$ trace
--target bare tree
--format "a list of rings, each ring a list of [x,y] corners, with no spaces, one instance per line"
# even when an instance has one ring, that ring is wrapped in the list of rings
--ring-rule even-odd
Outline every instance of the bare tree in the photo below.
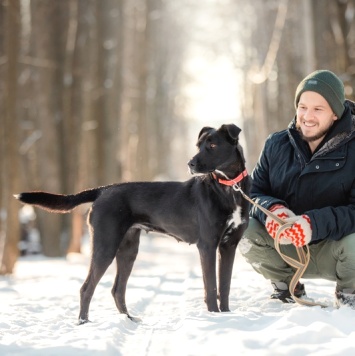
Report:
[[[19,186],[19,172],[18,165],[19,161],[17,140],[18,124],[16,112],[17,93],[18,63],[19,38],[20,24],[19,1],[2,1],[0,12],[6,31],[1,39],[1,52],[0,57],[3,61],[3,68],[2,72],[4,80],[4,86],[0,98],[3,108],[1,136],[1,156],[0,213],[0,274],[12,273],[18,254],[18,250],[17,246],[19,239],[20,232],[18,216],[18,205],[13,197],[13,193],[18,192]]]

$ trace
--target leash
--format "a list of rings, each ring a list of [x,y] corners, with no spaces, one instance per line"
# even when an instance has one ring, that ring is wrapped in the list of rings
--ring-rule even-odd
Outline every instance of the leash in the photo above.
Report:
[[[242,194],[243,197],[259,209],[268,216],[279,223],[280,225],[275,237],[275,248],[285,262],[296,269],[296,271],[289,285],[289,291],[293,298],[296,302],[302,305],[311,306],[317,306],[326,307],[328,306],[322,303],[317,303],[312,301],[299,298],[294,295],[294,291],[297,284],[303,275],[309,263],[310,259],[310,254],[308,245],[304,245],[305,249],[301,247],[295,247],[298,255],[298,261],[284,254],[280,250],[280,246],[281,234],[287,229],[291,227],[294,223],[287,222],[255,202],[248,196],[244,193],[240,186],[237,183],[232,186],[234,190]]]

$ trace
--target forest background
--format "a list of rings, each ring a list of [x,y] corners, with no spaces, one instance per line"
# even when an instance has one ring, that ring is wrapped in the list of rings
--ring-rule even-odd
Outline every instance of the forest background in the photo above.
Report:
[[[0,0],[0,274],[11,274],[20,253],[19,244],[30,230],[36,228],[40,237],[41,251],[46,256],[63,256],[69,251],[79,252],[87,207],[76,209],[74,213],[66,215],[50,214],[36,210],[36,219],[30,218],[26,221],[19,218],[21,206],[13,197],[14,193],[29,190],[41,190],[68,194],[92,187],[118,182],[137,180],[184,180],[189,178],[186,163],[194,151],[197,135],[202,126],[215,126],[233,122],[242,128],[242,141],[246,154],[248,169],[252,171],[267,136],[272,132],[285,128],[294,116],[294,92],[300,80],[315,69],[331,69],[344,81],[347,99],[355,100],[355,0],[204,0]]]

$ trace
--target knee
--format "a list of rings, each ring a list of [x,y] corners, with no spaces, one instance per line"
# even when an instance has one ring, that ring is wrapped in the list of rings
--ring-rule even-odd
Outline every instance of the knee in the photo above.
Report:
[[[249,222],[249,225],[245,232],[243,236],[243,239],[249,240],[252,244],[262,245],[266,244],[267,245],[273,240],[267,232],[264,225],[260,223],[257,219],[251,218]]]
[[[355,269],[355,234],[351,234],[344,237],[340,240],[337,243],[338,251],[337,251],[339,256],[342,260],[346,259],[349,263],[351,262]]]
[[[355,251],[355,233],[348,235],[342,238],[339,242],[342,246],[343,248],[351,251]]]
[[[262,247],[273,245],[273,239],[270,237],[265,228],[257,219],[251,218],[249,222],[249,225],[244,234],[239,244],[239,249],[242,255],[245,256],[252,250],[255,249],[264,248]]]

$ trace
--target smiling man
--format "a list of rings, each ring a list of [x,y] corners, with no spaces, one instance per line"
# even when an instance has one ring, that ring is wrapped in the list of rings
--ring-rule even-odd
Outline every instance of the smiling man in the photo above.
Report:
[[[300,100],[297,106],[297,118],[296,125],[304,141],[308,142],[311,151],[314,152],[333,124],[338,118],[324,97],[316,92],[308,91],[301,95],[302,100]]]
[[[295,247],[309,246],[311,259],[303,279],[320,278],[334,281],[336,306],[347,305],[355,309],[355,103],[345,99],[343,82],[332,72],[327,70],[320,70],[312,73],[302,80],[296,90],[295,99],[296,115],[287,129],[270,135],[267,140],[252,175],[251,197],[261,205],[283,219],[292,218],[293,225],[283,233],[281,241],[281,252],[293,258],[298,259]],[[240,246],[241,252],[256,271],[270,281],[275,291],[270,297],[286,303],[294,302],[288,289],[295,270],[284,261],[275,249],[274,240],[279,224],[254,206],[251,211],[251,219]],[[298,283],[294,292],[295,296],[300,298],[306,295],[304,284]]]

